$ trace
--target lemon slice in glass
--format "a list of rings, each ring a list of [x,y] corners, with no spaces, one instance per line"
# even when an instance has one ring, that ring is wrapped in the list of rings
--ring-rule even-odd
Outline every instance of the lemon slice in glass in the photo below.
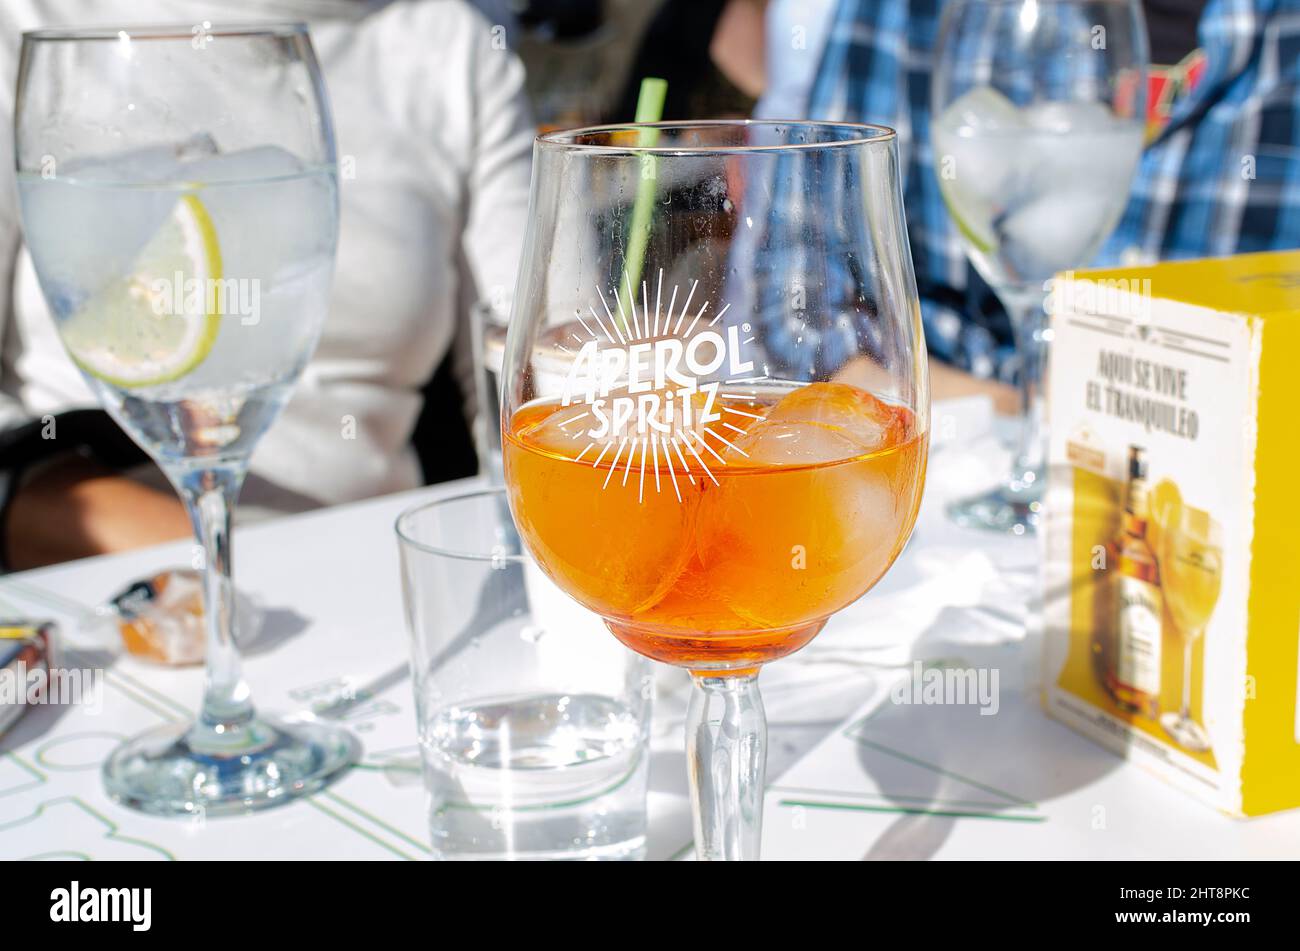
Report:
[[[980,220],[992,220],[993,214],[977,196],[960,196],[955,189],[944,187],[941,181],[941,197],[952,220],[961,234],[981,253],[988,254],[995,252],[997,239],[993,233],[980,231],[974,223]]]
[[[169,216],[136,257],[130,275],[113,282],[65,320],[60,332],[71,357],[85,372],[109,384],[125,388],[138,388],[176,381],[194,370],[210,353],[221,328],[214,290],[221,277],[221,254],[213,223],[204,205],[195,195],[185,195],[177,202]]]

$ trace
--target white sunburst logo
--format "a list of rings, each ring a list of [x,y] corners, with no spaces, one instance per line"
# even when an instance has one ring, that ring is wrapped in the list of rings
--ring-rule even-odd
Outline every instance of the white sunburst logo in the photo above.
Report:
[[[748,454],[736,442],[755,423],[764,419],[751,393],[731,392],[726,388],[761,382],[768,378],[754,373],[754,361],[744,359],[743,347],[753,341],[750,324],[718,326],[730,304],[709,315],[709,300],[690,310],[700,281],[692,282],[679,309],[680,286],[672,286],[664,309],[663,269],[659,269],[652,310],[648,282],[642,282],[640,311],[629,280],[625,276],[626,300],[618,292],[608,295],[599,286],[600,310],[593,304],[588,307],[591,323],[579,313],[578,322],[589,337],[571,336],[581,344],[571,363],[563,390],[562,405],[582,410],[558,425],[573,440],[587,439],[574,460],[609,466],[602,488],[607,488],[621,469],[620,487],[636,474],[639,500],[647,488],[647,462],[656,492],[663,492],[667,481],[680,502],[682,498],[679,476],[694,485],[697,474],[719,484],[712,467],[728,465],[724,453]],[[661,477],[661,463],[668,477]]]

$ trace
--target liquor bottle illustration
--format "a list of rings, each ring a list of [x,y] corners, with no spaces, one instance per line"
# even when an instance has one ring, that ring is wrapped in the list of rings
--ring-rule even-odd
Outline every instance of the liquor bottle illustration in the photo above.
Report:
[[[1154,719],[1158,712],[1161,671],[1163,600],[1157,560],[1148,539],[1150,508],[1147,480],[1148,472],[1145,448],[1134,445],[1129,448],[1127,487],[1122,527],[1112,546],[1118,569],[1116,589],[1113,648],[1104,686],[1122,708]]]

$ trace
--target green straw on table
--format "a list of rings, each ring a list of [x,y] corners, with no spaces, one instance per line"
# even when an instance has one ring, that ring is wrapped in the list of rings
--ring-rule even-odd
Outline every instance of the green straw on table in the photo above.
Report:
[[[635,306],[635,289],[640,284],[645,254],[651,231],[653,207],[657,183],[657,157],[651,154],[640,157],[641,171],[626,242],[626,250],[622,279],[619,284],[618,293],[626,306],[626,313],[632,313]],[[651,123],[661,121],[668,83],[661,78],[647,77],[641,81],[635,116],[635,123]],[[659,129],[641,129],[637,144],[642,147],[653,147],[659,139]],[[628,330],[625,317],[623,330]]]

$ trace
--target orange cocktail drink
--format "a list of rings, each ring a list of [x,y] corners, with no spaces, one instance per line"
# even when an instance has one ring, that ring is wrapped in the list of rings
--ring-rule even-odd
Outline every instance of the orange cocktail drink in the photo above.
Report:
[[[553,400],[524,404],[508,421],[504,434],[504,465],[516,524],[541,567],[566,593],[605,618],[614,634],[632,649],[658,660],[698,669],[746,670],[799,649],[819,631],[828,617],[860,597],[884,574],[902,549],[914,523],[924,481],[927,435],[913,412],[844,383],[815,383],[791,389],[724,390],[690,426],[593,441],[583,435],[582,409]]]

